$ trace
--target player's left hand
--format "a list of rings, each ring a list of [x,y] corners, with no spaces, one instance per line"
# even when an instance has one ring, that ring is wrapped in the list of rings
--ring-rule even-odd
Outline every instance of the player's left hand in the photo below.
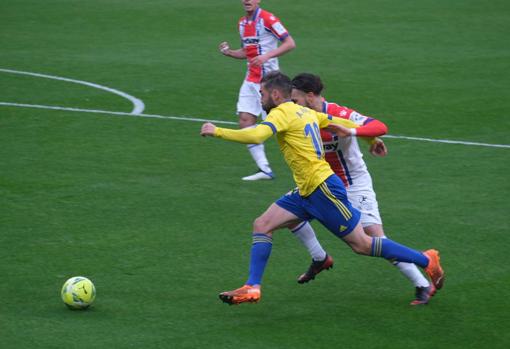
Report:
[[[250,64],[256,66],[260,66],[264,64],[269,58],[265,55],[260,55],[255,57],[254,57],[250,60]]]
[[[375,156],[383,157],[387,155],[388,151],[387,152],[387,148],[383,140],[379,138],[376,138],[374,142],[370,147],[370,153]]]
[[[201,136],[205,137],[208,136],[214,136],[215,131],[216,127],[214,124],[208,122],[203,124],[201,130]]]
[[[352,135],[351,129],[341,125],[331,123],[331,124],[328,125],[327,130],[334,133],[340,137],[348,137]]]

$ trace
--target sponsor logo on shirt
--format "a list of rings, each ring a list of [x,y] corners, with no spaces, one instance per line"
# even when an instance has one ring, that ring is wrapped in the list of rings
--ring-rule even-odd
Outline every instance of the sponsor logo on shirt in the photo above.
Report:
[[[273,30],[280,36],[286,33],[287,32],[283,25],[279,22],[277,22],[272,25]]]
[[[324,145],[325,152],[335,152],[338,148],[338,142],[327,142],[329,143],[324,142],[323,147]]]
[[[356,123],[361,125],[367,118],[367,117],[363,115],[358,113],[358,112],[353,111],[350,115],[350,120]]]
[[[243,38],[243,43],[246,45],[255,45],[259,43],[259,38],[255,37],[247,37]]]

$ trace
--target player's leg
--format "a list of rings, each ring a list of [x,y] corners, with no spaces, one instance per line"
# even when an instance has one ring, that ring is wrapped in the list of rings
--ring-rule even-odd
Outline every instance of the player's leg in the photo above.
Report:
[[[289,228],[295,237],[296,236],[307,250],[314,261],[321,261],[325,259],[327,254],[323,248],[318,240],[314,230],[311,225],[308,221],[303,221],[296,225]]]
[[[328,255],[319,242],[311,225],[307,220],[289,228],[291,232],[297,237],[308,251],[312,259],[312,261],[307,271],[298,277],[298,283],[302,284],[313,280],[317,274],[324,270],[327,270],[333,267],[334,262],[332,257]]]
[[[240,128],[253,127],[257,122],[257,117],[262,114],[263,111],[261,106],[259,85],[250,82],[244,81],[240,91],[237,106],[237,111],[239,118],[239,124]],[[247,147],[251,155],[260,170],[252,175],[243,177],[243,180],[250,181],[264,179],[273,179],[274,177],[265,152],[265,148],[263,143],[259,144],[249,144]]]
[[[377,237],[372,238],[365,233],[359,221],[360,214],[358,210],[353,207],[347,199],[344,187],[338,177],[334,176],[330,176],[327,180],[320,185],[318,189],[311,194],[307,199],[307,203],[309,203],[309,214],[320,220],[331,232],[345,241],[356,253],[371,256],[382,257],[389,260],[395,260],[401,262],[413,263],[425,269],[436,288],[441,289],[444,278],[444,274],[439,262],[439,255],[437,251],[433,250],[429,250],[422,253],[388,239]]]
[[[250,273],[246,284],[254,286],[258,286],[260,285],[263,273],[272,248],[272,232],[277,229],[290,226],[300,219],[297,216],[274,203],[265,211],[265,212],[254,221],[253,228],[253,243],[251,252]]]
[[[358,254],[370,256],[381,257],[390,260],[394,260],[414,263],[423,268],[427,267],[429,263],[428,257],[420,252],[399,244],[389,239],[384,239],[380,237],[369,237],[364,231],[360,223],[358,223],[353,229],[347,230],[341,233],[336,233],[340,238],[350,246],[352,250]],[[333,232],[335,229],[330,229],[331,223],[327,222],[328,229]]]
[[[438,289],[442,288],[444,280],[444,273],[439,262],[439,253],[435,250],[429,250],[422,252],[415,250],[386,238],[376,237],[370,237],[364,233],[363,229],[356,229],[341,238],[357,253],[377,257],[381,257],[391,261],[405,262],[415,264],[423,268],[431,279],[434,287]]]
[[[295,224],[299,221],[308,218],[305,216],[299,217],[294,213],[290,211],[287,207],[292,207],[294,211],[299,212],[299,197],[297,202],[293,202],[292,199],[286,199],[282,197],[277,202],[272,204],[263,214],[254,221],[253,228],[253,241],[251,249],[249,277],[244,286],[238,289],[232,291],[222,292],[219,296],[222,301],[229,304],[238,304],[246,302],[258,302],[261,295],[260,287],[263,274],[271,253],[272,247],[272,232],[277,229],[287,227]],[[287,206],[283,208],[280,204],[281,201],[285,201]]]
[[[383,228],[382,221],[379,211],[375,193],[371,185],[371,180],[367,180],[365,184],[362,188],[351,187],[347,190],[349,199],[353,206],[361,212],[361,223],[366,234],[372,237],[386,238]],[[398,268],[403,275],[412,282],[415,288],[415,298],[411,303],[412,305],[427,304],[431,296],[435,293],[435,289],[423,275],[415,264],[393,261],[391,263]]]
[[[415,264],[395,261],[390,261],[415,287],[415,297],[410,304],[415,305],[427,304],[430,299],[435,293],[435,288],[421,272]],[[371,225],[363,227],[366,234],[372,237],[377,237],[386,238],[381,224],[372,224]]]

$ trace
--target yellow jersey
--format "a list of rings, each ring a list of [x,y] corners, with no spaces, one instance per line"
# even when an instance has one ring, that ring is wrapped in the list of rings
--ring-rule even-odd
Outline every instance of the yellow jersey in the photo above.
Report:
[[[214,136],[243,143],[260,143],[275,133],[284,157],[293,174],[294,179],[299,191],[300,195],[305,197],[309,195],[324,181],[334,173],[324,158],[324,150],[319,130],[326,127],[331,123],[339,124],[351,128],[358,127],[352,121],[339,118],[335,118],[288,101],[272,109],[265,120],[254,128],[247,128],[240,130],[235,130],[220,128],[216,128]]]

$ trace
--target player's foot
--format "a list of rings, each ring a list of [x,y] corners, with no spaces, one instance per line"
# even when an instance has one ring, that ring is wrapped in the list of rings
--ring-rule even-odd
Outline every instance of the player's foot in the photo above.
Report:
[[[428,275],[434,287],[438,290],[442,288],[444,281],[445,277],[444,272],[440,264],[440,259],[438,250],[431,249],[423,252],[429,259],[429,263],[425,270]]]
[[[327,270],[333,267],[333,265],[334,261],[332,257],[328,255],[327,254],[325,259],[321,261],[314,261],[313,259],[308,271],[298,277],[298,283],[303,284],[315,279],[315,276],[324,270]]]
[[[249,176],[243,177],[242,180],[247,181],[265,180],[269,180],[274,179],[274,176],[272,172],[268,172],[268,173],[261,171]]]
[[[236,289],[237,290],[223,292],[219,294],[219,298],[225,303],[232,305],[247,302],[255,303],[259,301],[261,297],[261,293],[260,289],[249,285],[245,285],[240,288]]]
[[[431,297],[435,294],[436,290],[433,284],[431,284],[427,287],[416,287],[415,295],[415,299],[409,304],[412,305],[421,305],[428,304],[429,301]]]

